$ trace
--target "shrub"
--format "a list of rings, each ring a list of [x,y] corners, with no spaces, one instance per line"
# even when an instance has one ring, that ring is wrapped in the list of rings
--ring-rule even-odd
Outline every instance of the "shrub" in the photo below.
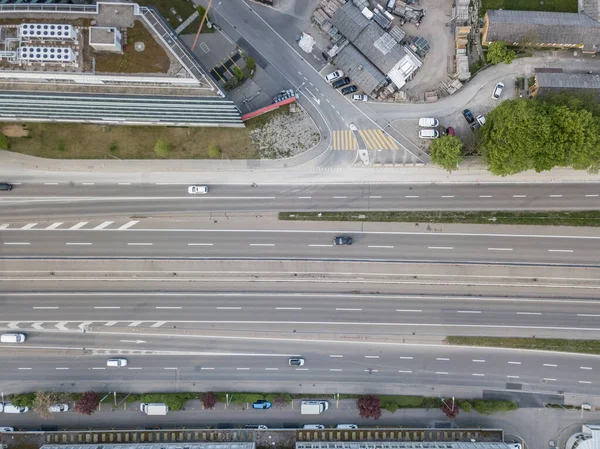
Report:
[[[278,394],[273,397],[271,401],[273,406],[277,407],[278,408],[283,408],[287,406],[291,401],[291,399],[288,395],[282,394]],[[271,398],[267,397],[267,401]]]
[[[36,393],[33,392],[29,393],[22,394],[14,398],[13,398],[11,402],[16,406],[20,407],[24,407],[33,408],[35,399],[36,397]]]
[[[251,57],[247,57],[245,60],[247,69],[250,71],[254,70],[256,68],[256,64],[254,59]]]
[[[9,145],[7,136],[1,133],[0,134],[0,149],[5,149],[5,150],[9,148]]]
[[[168,144],[164,141],[160,139],[158,140],[157,140],[154,147],[154,151],[157,156],[161,158],[165,158],[168,157],[170,149],[169,148]]]
[[[204,408],[207,409],[213,409],[217,403],[217,398],[214,392],[207,392],[202,395],[202,403]]]
[[[471,402],[467,401],[460,401],[459,403],[459,407],[463,410],[468,413],[469,412],[472,410],[472,406]]]
[[[213,142],[209,144],[208,150],[208,154],[211,159],[221,158],[222,151],[218,145],[219,144],[217,144]]]
[[[518,407],[516,403],[511,401],[495,400],[476,400],[473,405],[473,408],[479,413],[485,415],[490,415],[499,412],[504,412],[512,410],[516,410]]]
[[[244,75],[241,69],[237,66],[235,68],[234,66],[233,72],[238,81],[242,81],[244,77]]]
[[[357,401],[357,405],[359,410],[359,414],[361,418],[366,419],[370,418],[377,419],[381,417],[381,402],[380,397],[369,395],[359,397]]]
[[[97,393],[89,391],[82,394],[77,401],[74,406],[73,410],[79,414],[90,415],[94,413],[97,409],[100,401],[100,397]]]
[[[440,407],[440,409],[448,418],[452,419],[456,418],[459,414],[460,410],[458,404],[454,404],[454,405],[453,409],[451,403],[446,404],[442,403]]]

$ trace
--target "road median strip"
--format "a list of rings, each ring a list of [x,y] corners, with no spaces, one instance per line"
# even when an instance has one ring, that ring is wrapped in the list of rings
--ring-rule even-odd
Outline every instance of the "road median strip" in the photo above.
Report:
[[[578,340],[556,339],[532,338],[491,337],[449,336],[445,340],[450,345],[493,347],[516,349],[542,350],[549,351],[590,354],[600,354],[600,340]]]

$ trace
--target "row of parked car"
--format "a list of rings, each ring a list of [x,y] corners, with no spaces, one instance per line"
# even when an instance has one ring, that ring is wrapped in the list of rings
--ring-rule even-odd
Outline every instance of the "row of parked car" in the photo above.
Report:
[[[354,85],[349,85],[351,81],[349,77],[345,76],[342,70],[337,70],[325,76],[326,81],[333,84],[332,85],[335,89],[341,88],[341,94],[346,95],[357,92],[357,87]],[[367,95],[361,94],[355,94],[351,97],[353,101],[367,101],[368,98]]]

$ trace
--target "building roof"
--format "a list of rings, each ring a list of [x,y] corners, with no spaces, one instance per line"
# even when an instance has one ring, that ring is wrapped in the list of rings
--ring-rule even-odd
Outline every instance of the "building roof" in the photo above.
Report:
[[[362,53],[380,70],[386,75],[406,54],[402,46],[378,25],[374,22],[370,22],[360,35],[352,42],[358,49]]]
[[[581,9],[580,12],[588,16],[597,21],[600,21],[600,0],[580,0]]]
[[[487,10],[488,26],[485,38],[486,42],[492,42],[501,40],[511,43],[519,42],[524,39],[533,38],[538,44],[583,45],[584,51],[600,51],[600,23],[583,14],[554,12],[501,10]]]
[[[573,90],[574,89],[591,89],[600,91],[600,75],[596,74],[551,73],[536,72],[537,85],[539,89]]]
[[[339,31],[344,36],[351,41],[355,40],[361,32],[370,22],[352,2],[347,2],[343,7],[338,9],[334,17],[333,24]]]
[[[90,44],[115,44],[116,32],[115,34],[116,29],[112,27],[89,27],[90,33]]]
[[[363,55],[352,45],[348,44],[338,54],[335,59],[335,63],[345,74],[349,76],[358,87],[367,94],[371,94],[386,83],[386,76],[378,69]]]

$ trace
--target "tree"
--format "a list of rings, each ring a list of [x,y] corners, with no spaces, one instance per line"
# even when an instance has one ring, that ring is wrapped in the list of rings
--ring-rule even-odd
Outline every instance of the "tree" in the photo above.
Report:
[[[160,139],[158,140],[157,140],[154,147],[154,151],[157,156],[161,158],[165,158],[168,157],[170,151],[169,146],[166,142]]]
[[[247,69],[250,71],[254,70],[256,68],[256,64],[255,60],[251,57],[246,57],[245,60]]]
[[[8,140],[7,136],[1,133],[0,134],[0,149],[8,150],[9,146]]]
[[[443,401],[440,407],[441,410],[448,418],[452,419],[456,418],[459,414],[460,410],[458,404],[450,404],[446,405]]]
[[[222,151],[219,146],[215,142],[211,142],[209,145],[208,150],[208,154],[211,159],[221,158]]]
[[[503,61],[505,64],[509,64],[516,58],[516,54],[514,51],[507,48],[507,43],[503,41],[497,41],[489,44],[488,47],[487,57],[487,61],[492,64],[497,64]]]
[[[90,415],[94,413],[97,409],[100,401],[100,398],[98,394],[94,392],[89,391],[82,394],[75,404],[73,410],[79,414]]]
[[[36,393],[30,392],[32,393],[28,393],[22,394],[12,399],[12,403],[16,406],[20,407],[24,407],[33,408],[36,395]]]
[[[449,135],[433,140],[430,146],[431,156],[432,162],[439,165],[446,170],[450,172],[457,169],[461,161],[462,161],[461,154],[463,147],[461,140],[455,136],[447,136]]]
[[[213,409],[217,403],[217,398],[214,392],[205,392],[202,396],[202,403],[204,408],[207,409]]]
[[[50,406],[59,402],[59,393],[53,392],[48,392],[38,391],[35,396],[33,404],[33,408],[36,413],[43,419],[48,419],[52,417],[52,413],[48,409]]]
[[[238,81],[242,81],[244,77],[244,75],[241,69],[237,66],[235,66],[233,70],[233,72]]]
[[[377,419],[381,417],[381,401],[379,397],[371,395],[366,395],[358,397],[357,404],[358,408],[360,417],[366,419],[370,418]]]

